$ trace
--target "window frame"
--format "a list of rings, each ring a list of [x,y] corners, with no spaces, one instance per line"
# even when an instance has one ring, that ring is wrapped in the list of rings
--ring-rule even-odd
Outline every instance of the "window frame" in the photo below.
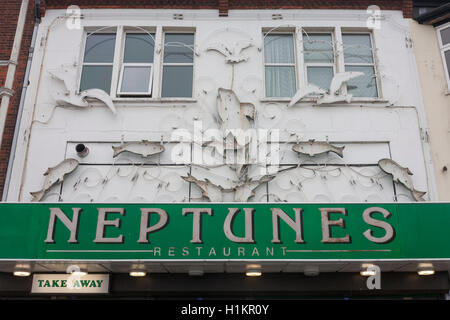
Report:
[[[196,28],[191,26],[157,26],[129,25],[105,26],[98,25],[96,26],[86,26],[83,31],[77,70],[77,83],[76,92],[80,93],[81,80],[83,71],[85,50],[87,39],[87,35],[92,32],[99,33],[116,34],[113,62],[105,64],[112,65],[111,87],[108,94],[114,102],[195,102],[198,100],[194,97],[195,89],[195,70],[197,51],[196,38]],[[192,93],[191,97],[161,97],[162,88],[164,42],[164,33],[188,33],[194,35],[192,71]],[[123,56],[125,48],[125,38],[126,33],[145,33],[141,28],[153,34],[155,38],[155,47],[151,79],[151,93],[141,94],[132,93],[128,95],[119,94],[123,71],[122,73]],[[96,62],[91,65],[99,65]]]
[[[335,47],[336,39],[334,30],[315,30],[313,29],[306,32],[308,34],[327,34],[331,35],[332,46],[333,52],[333,62],[331,63],[306,62],[305,55],[306,50],[304,48],[304,43],[305,39],[304,35],[305,31],[302,29],[302,49],[303,55],[302,53],[303,72],[304,70],[303,80],[305,85],[309,85],[308,78],[308,67],[332,67],[333,71],[333,78],[336,74],[337,70],[337,66],[338,60],[336,56],[336,45]],[[321,88],[324,89],[326,88]]]
[[[285,34],[292,35],[293,47],[293,52],[294,58],[292,64],[284,63],[265,63],[265,40],[267,33],[271,29],[263,28],[262,33],[262,47],[263,55],[262,53],[263,73],[263,88],[264,96],[263,100],[268,100],[279,101],[288,100],[293,97],[271,97],[267,96],[267,90],[266,92],[267,85],[265,80],[266,68],[267,66],[276,67],[294,67],[295,90],[294,95],[299,88],[299,82],[298,61],[297,36],[297,30],[289,30],[285,31],[279,30],[274,32],[270,32],[270,35]]]
[[[171,28],[162,28],[161,44],[160,63],[159,86],[159,96],[161,101],[168,100],[189,100],[194,99],[195,85],[195,74],[196,40],[196,31],[191,29],[187,30],[182,28],[177,29]],[[167,66],[192,66],[192,91],[190,97],[162,97],[163,85],[163,81],[164,67]],[[192,34],[194,39],[192,46],[192,53],[193,57],[192,59],[192,63],[164,63],[165,43],[166,45],[165,38],[166,34]]]
[[[156,32],[153,32],[154,43],[153,62],[145,63],[134,63],[124,62],[126,38],[127,34],[147,34],[146,32],[138,30],[123,30],[120,41],[121,46],[120,63],[119,78],[117,83],[116,96],[119,98],[133,96],[139,96],[151,98],[153,97],[153,81],[155,62],[157,48],[156,37]],[[147,92],[133,92],[121,91],[122,84],[124,71],[125,67],[149,67],[151,68],[150,72],[149,85]]]
[[[116,66],[115,67],[116,54],[115,54],[118,43],[117,44],[118,39],[119,27],[113,26],[109,28],[107,27],[103,30],[95,31],[104,28],[99,27],[95,29],[91,27],[83,29],[83,41],[80,47],[80,68],[78,68],[77,83],[76,92],[79,94],[85,90],[81,90],[81,83],[83,72],[84,66],[111,66],[112,70],[110,86],[110,91],[106,93],[108,93],[111,97],[115,96],[114,83],[114,74]],[[111,63],[89,62],[85,62],[85,54],[88,37],[89,34],[93,33],[98,34],[113,34],[116,36],[115,41],[115,46],[113,54],[113,59]]]
[[[369,35],[371,43],[373,63],[368,65],[374,68],[374,72],[377,94],[375,97],[361,97],[353,96],[351,103],[359,103],[363,102],[370,103],[384,103],[388,102],[383,97],[383,89],[381,85],[381,79],[378,68],[378,60],[375,43],[374,35],[372,31],[366,28],[341,26],[340,25],[332,26],[301,25],[294,27],[286,27],[280,28],[273,34],[293,34],[296,72],[296,90],[306,87],[308,83],[307,78],[307,66],[311,64],[305,62],[303,48],[303,31],[310,33],[320,33],[331,34],[333,41],[334,62],[333,67],[334,75],[341,72],[345,72],[345,68],[346,64],[344,58],[343,41],[342,36],[345,34],[364,34]],[[260,59],[263,68],[262,71],[263,84],[262,88],[263,92],[263,97],[259,99],[262,102],[281,102],[290,101],[292,97],[268,97],[266,93],[265,68],[264,51]],[[264,50],[264,38],[268,31],[273,29],[273,27],[261,27],[261,50]],[[311,96],[306,98],[302,101],[310,103],[315,101],[317,97]],[[347,95],[347,86],[343,85],[339,94]],[[331,67],[331,63],[325,66]],[[362,66],[362,64],[353,64]]]
[[[377,60],[375,52],[375,44],[373,34],[370,30],[364,31],[359,31],[349,30],[343,29],[345,30],[340,30],[342,42],[342,46],[341,50],[342,54],[343,72],[345,72],[347,66],[356,66],[369,67],[373,67],[375,79],[377,95],[373,97],[355,96],[351,97],[353,101],[360,101],[364,100],[375,101],[382,99],[381,92],[380,81],[379,83],[380,78],[378,72],[377,64]],[[362,34],[369,35],[371,46],[372,57],[373,63],[345,63],[344,47],[343,36],[346,34]],[[344,85],[345,94],[347,94],[347,85]]]
[[[446,92],[450,94],[450,74],[449,70],[450,66],[448,65],[445,57],[445,53],[450,50],[450,43],[444,45],[442,39],[441,35],[441,31],[444,29],[450,28],[450,22],[449,22],[441,26],[437,27],[436,26],[436,30],[438,38],[440,52],[444,68],[445,77],[447,82],[447,88],[448,92]]]

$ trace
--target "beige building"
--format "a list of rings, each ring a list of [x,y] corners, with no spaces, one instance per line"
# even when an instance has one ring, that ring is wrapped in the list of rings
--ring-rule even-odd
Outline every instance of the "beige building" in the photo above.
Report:
[[[428,138],[430,143],[432,159],[434,166],[436,182],[440,201],[450,201],[450,76],[450,3],[434,7],[426,6],[423,1],[414,1],[414,19],[410,23],[411,35],[419,76],[424,106],[426,114],[428,131]]]

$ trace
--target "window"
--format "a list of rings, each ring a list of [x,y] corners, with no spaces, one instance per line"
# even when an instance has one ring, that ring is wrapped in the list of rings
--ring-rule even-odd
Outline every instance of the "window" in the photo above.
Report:
[[[95,88],[101,89],[109,93],[111,89],[111,84],[114,56],[115,43],[116,39],[116,34],[108,33],[98,33],[94,34],[88,34],[86,41],[82,72],[80,86],[80,91]]]
[[[342,35],[343,43],[345,70],[346,71],[364,72],[364,76],[358,77],[347,82],[347,93],[351,94],[355,97],[378,97],[377,83],[375,71],[375,66],[373,54],[372,43],[370,34],[356,33],[345,33]]]
[[[192,97],[193,85],[193,64],[194,34],[190,33],[166,33],[164,39],[164,53],[163,60],[162,83],[162,97]]]
[[[448,24],[443,27],[437,29],[438,33],[439,42],[442,56],[444,67],[446,75],[448,90],[450,91],[450,24]]]
[[[321,88],[328,90],[335,72],[334,53],[333,38],[331,33],[303,33],[303,39],[304,61],[307,79],[307,83],[316,85]]]
[[[85,49],[83,57],[79,87],[80,91],[96,88],[103,90],[111,95],[112,99],[120,98],[130,100],[137,98],[153,98],[158,101],[161,97],[170,98],[193,98],[194,36],[194,31],[187,32],[181,31],[164,33],[163,27],[146,28],[127,26],[118,26],[114,32],[101,32],[105,27],[98,27],[96,31],[91,31],[86,34]]]
[[[294,39],[293,34],[267,34],[264,39],[264,55],[265,77],[265,83],[266,97],[292,97],[296,91],[296,72],[294,48]]]
[[[153,72],[154,48],[154,34],[140,33],[126,33],[123,57],[123,62],[121,68],[118,90],[118,95],[151,95]]]

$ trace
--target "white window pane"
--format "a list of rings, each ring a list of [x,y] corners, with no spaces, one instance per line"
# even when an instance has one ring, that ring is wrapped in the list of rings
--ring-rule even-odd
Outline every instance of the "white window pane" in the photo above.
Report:
[[[95,62],[108,63],[113,62],[116,34],[107,34],[99,33],[97,34],[90,34],[87,36],[85,49],[84,62],[95,63]]]
[[[293,34],[270,34],[265,37],[264,42],[264,53],[265,63],[285,63],[294,64],[295,62],[294,56],[293,39]]]
[[[358,77],[351,80],[347,82],[347,92],[355,97],[378,97],[377,89],[376,76],[375,78],[374,68],[370,66],[346,66],[346,71],[363,72],[365,76]]]
[[[307,75],[308,83],[316,85],[323,89],[328,90],[330,87],[331,82],[334,74],[333,69],[332,67],[307,67]]]
[[[124,55],[124,63],[152,63],[154,54],[154,34],[152,38],[149,34],[143,33],[137,34],[127,33],[126,36]]]
[[[445,45],[450,44],[450,27],[445,28],[440,31],[442,41],[442,45]]]
[[[295,72],[295,67],[287,66],[278,67],[272,66],[265,66],[265,74],[266,96],[269,97],[292,97],[295,93],[296,89]]]
[[[305,62],[328,63],[334,63],[334,58],[332,38],[331,34],[303,34],[304,58]]]
[[[164,66],[163,69],[162,94],[162,97],[192,97],[193,75],[193,66]]]
[[[87,65],[89,66],[83,66],[82,77],[81,75],[80,91],[94,88],[103,90],[108,93],[110,93],[111,82],[112,70],[112,66],[93,66]]]
[[[151,72],[151,66],[124,66],[122,78],[121,92],[126,93],[146,93],[150,91],[149,89]]]
[[[344,57],[345,63],[373,63],[373,57],[372,50],[371,39],[369,34],[343,34],[343,39]]]
[[[165,35],[164,50],[164,63],[193,63],[193,54],[194,34],[183,34],[170,33]]]

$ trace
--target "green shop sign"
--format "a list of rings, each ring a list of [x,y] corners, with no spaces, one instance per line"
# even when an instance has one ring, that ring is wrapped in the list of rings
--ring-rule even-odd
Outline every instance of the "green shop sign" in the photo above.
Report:
[[[211,204],[49,204],[7,204],[0,204],[0,259],[21,260],[182,260],[263,260],[412,259],[450,259],[450,203],[380,204],[255,204],[251,203]]]

